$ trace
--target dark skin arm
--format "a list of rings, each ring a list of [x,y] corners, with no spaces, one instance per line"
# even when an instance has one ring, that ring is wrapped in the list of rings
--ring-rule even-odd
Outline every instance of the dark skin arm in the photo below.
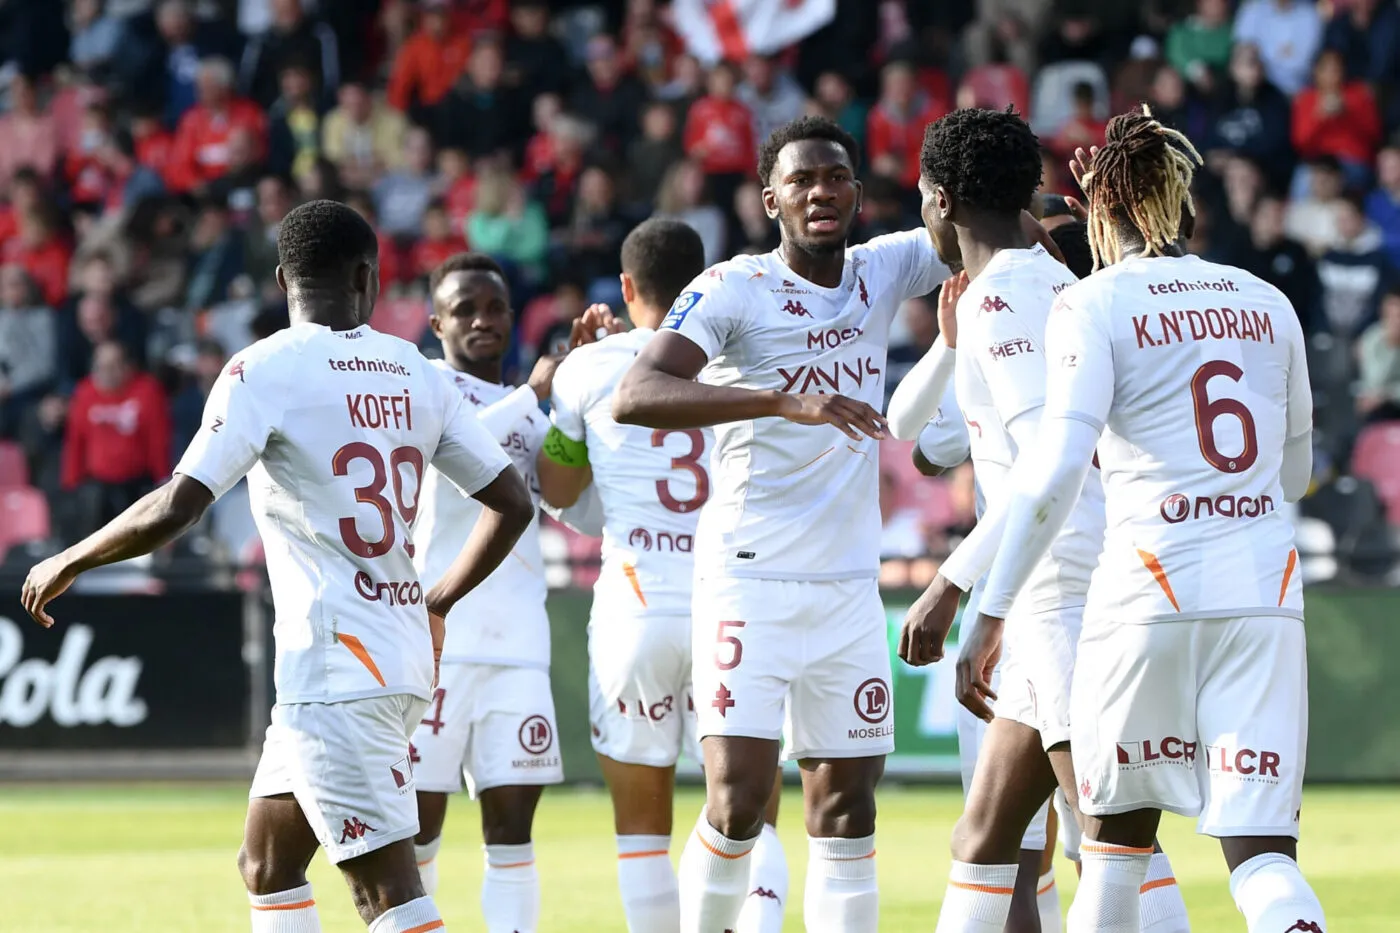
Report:
[[[799,424],[813,425],[830,424],[857,441],[863,435],[878,439],[885,437],[885,419],[868,404],[839,395],[798,395],[775,391],[705,385],[694,380],[708,361],[701,349],[692,340],[664,330],[648,342],[620,383],[613,402],[613,417],[620,423],[667,429],[701,428],[729,422],[777,416]]]
[[[46,610],[47,604],[67,590],[80,574],[92,569],[151,553],[173,540],[197,523],[214,500],[211,491],[196,480],[182,474],[139,500],[111,522],[82,541],[31,568],[22,589],[22,602],[27,612],[44,627],[52,627],[54,620]]]

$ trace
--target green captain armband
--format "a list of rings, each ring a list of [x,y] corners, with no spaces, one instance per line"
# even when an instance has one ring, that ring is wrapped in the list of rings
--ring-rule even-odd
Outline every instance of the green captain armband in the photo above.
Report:
[[[551,461],[566,467],[581,468],[589,465],[588,450],[585,442],[574,440],[552,425],[544,440],[541,450]]]

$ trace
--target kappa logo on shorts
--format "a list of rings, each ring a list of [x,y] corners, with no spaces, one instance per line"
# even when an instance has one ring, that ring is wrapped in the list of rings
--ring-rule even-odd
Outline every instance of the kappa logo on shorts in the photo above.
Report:
[[[890,712],[890,695],[888,686],[882,678],[870,678],[861,684],[854,693],[854,707],[858,716],[867,723],[876,724],[883,722]]]
[[[1283,933],[1323,933],[1321,926],[1315,921],[1311,921],[1300,919]]]
[[[1079,786],[1079,793],[1082,799],[1090,799],[1092,795],[1092,788],[1088,779],[1084,777]]]
[[[368,833],[378,830],[356,817],[343,820],[343,829],[340,844],[363,838]]]
[[[756,887],[748,896],[751,897],[757,897],[763,899],[771,899],[781,904],[781,899],[773,890],[761,887]]]
[[[541,715],[536,714],[529,717],[523,721],[518,732],[518,737],[521,747],[529,754],[539,756],[549,751],[553,743],[553,731],[548,720]]]

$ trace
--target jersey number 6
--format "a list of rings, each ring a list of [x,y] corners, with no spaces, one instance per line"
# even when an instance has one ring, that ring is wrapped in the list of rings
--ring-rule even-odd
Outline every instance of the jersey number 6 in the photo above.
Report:
[[[686,455],[671,458],[671,468],[688,471],[695,479],[695,492],[693,497],[680,501],[672,494],[669,479],[656,481],[655,485],[659,500],[663,507],[672,512],[687,513],[695,511],[707,501],[709,494],[709,477],[700,459],[705,455],[705,437],[702,431],[695,429],[657,429],[652,434],[652,447],[657,448],[663,447],[668,436],[675,434],[683,435],[690,440],[690,449]]]
[[[383,530],[379,540],[368,541],[359,534],[354,517],[339,518],[339,528],[342,540],[351,554],[363,558],[375,558],[388,553],[394,545],[396,536],[393,514],[395,504],[405,525],[411,525],[416,516],[424,466],[422,451],[412,447],[400,447],[390,452],[387,469],[382,454],[372,445],[362,442],[351,442],[338,449],[332,459],[332,473],[338,477],[348,476],[351,462],[364,459],[374,471],[370,483],[355,490],[356,502],[372,505],[380,514]],[[399,468],[408,464],[414,476],[412,502],[405,502],[402,475]],[[385,498],[383,494],[392,477],[394,504]],[[414,552],[413,543],[405,542],[405,549],[411,558]]]
[[[1207,384],[1213,377],[1223,376],[1237,383],[1243,376],[1243,371],[1234,363],[1222,359],[1204,363],[1193,375],[1190,385],[1200,450],[1206,462],[1219,471],[1232,474],[1247,471],[1258,458],[1258,442],[1256,424],[1250,411],[1242,401],[1226,397],[1211,401],[1207,393]],[[1243,451],[1236,455],[1224,455],[1216,445],[1215,424],[1222,416],[1233,416],[1239,421],[1244,441]]]

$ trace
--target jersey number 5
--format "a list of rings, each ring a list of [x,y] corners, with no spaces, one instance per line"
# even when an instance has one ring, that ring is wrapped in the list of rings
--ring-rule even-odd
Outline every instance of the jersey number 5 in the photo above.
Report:
[[[1207,393],[1207,385],[1213,377],[1223,376],[1237,383],[1244,373],[1236,364],[1221,359],[1204,363],[1193,375],[1190,384],[1200,450],[1206,462],[1219,471],[1232,474],[1248,470],[1258,458],[1258,442],[1256,425],[1252,414],[1243,402],[1227,397],[1211,401]],[[1222,454],[1216,443],[1215,426],[1218,418],[1229,416],[1238,419],[1244,439],[1244,449],[1237,455]]]
[[[671,468],[688,471],[695,479],[695,492],[692,498],[679,500],[671,493],[670,480],[656,480],[655,485],[660,503],[669,511],[680,513],[689,513],[699,508],[707,501],[709,494],[709,477],[700,459],[705,453],[705,438],[703,432],[697,429],[658,429],[652,433],[652,447],[657,448],[663,447],[667,437],[674,434],[684,435],[690,440],[690,450],[686,455],[671,458]]]
[[[372,445],[362,442],[352,442],[338,449],[332,459],[332,473],[338,477],[348,476],[351,462],[363,460],[369,463],[373,471],[370,483],[355,490],[356,502],[372,505],[380,514],[383,530],[378,540],[370,541],[360,535],[353,517],[339,518],[339,529],[343,543],[353,555],[363,558],[375,558],[388,553],[394,545],[396,536],[393,514],[395,505],[405,525],[411,525],[416,516],[424,469],[423,453],[414,447],[400,447],[390,453],[387,468],[382,454]],[[413,475],[413,501],[407,503],[404,498],[403,479],[400,467],[408,465]],[[391,478],[393,487],[393,504],[383,495]],[[411,558],[414,552],[413,543],[405,542],[405,549]]]

